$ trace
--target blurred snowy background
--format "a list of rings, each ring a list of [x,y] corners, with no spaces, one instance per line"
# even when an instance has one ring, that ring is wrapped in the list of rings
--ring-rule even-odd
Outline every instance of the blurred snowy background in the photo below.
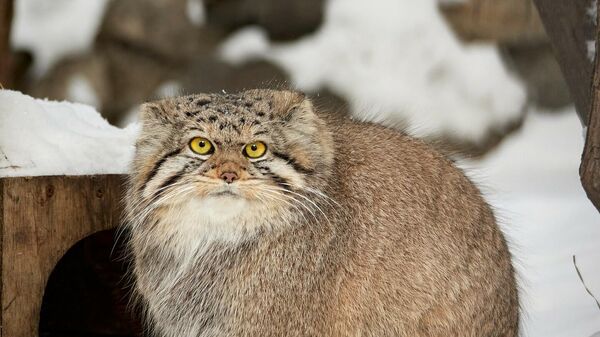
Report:
[[[125,173],[135,131],[135,111],[141,102],[166,96],[199,92],[232,91],[256,87],[293,87],[310,93],[321,109],[408,130],[456,158],[483,190],[495,210],[509,239],[521,280],[524,337],[588,337],[600,330],[600,309],[584,289],[573,264],[573,254],[590,291],[600,296],[600,215],[586,197],[579,181],[578,168],[583,147],[583,132],[547,38],[530,0],[491,1],[379,0],[368,2],[357,0],[95,0],[16,0],[11,42],[16,54],[14,88],[32,97],[71,101],[88,105],[46,102],[5,90],[0,93],[0,176],[112,173]],[[96,109],[108,122],[97,116]]]

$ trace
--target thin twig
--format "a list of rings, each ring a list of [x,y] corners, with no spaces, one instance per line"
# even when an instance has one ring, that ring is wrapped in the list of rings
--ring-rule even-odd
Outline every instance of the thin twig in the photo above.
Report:
[[[577,256],[573,255],[573,263],[574,265],[579,278],[588,294],[595,300],[596,304],[600,310],[600,303],[598,300],[590,290],[586,284],[578,267],[576,261],[576,257]]]

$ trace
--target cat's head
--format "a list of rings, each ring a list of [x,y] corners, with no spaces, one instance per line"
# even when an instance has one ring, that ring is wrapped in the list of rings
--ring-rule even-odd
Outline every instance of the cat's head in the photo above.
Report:
[[[164,218],[172,218],[173,222],[162,226],[191,226],[208,227],[199,230],[211,231],[225,237],[233,232],[238,234],[259,229],[261,223],[268,224],[290,218],[311,208],[311,199],[320,193],[330,173],[333,160],[332,138],[325,124],[315,113],[310,100],[300,93],[290,91],[252,90],[236,94],[201,94],[168,99],[143,105],[140,114],[142,129],[136,145],[136,155],[133,163],[128,200],[130,211],[137,213],[150,209]]]

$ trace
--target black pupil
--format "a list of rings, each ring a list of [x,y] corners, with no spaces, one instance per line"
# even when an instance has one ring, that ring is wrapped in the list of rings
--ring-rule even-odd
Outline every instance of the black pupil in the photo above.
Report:
[[[200,141],[199,144],[200,147],[205,147],[206,144],[205,141]]]
[[[256,144],[252,144],[251,147],[251,149],[252,151],[256,151],[258,147],[257,146]]]

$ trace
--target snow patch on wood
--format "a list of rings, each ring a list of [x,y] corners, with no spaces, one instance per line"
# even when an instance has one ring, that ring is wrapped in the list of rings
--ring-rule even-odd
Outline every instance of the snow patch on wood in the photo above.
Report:
[[[16,91],[0,90],[0,177],[17,176],[76,175],[126,173],[134,151],[134,143],[138,128],[135,123],[123,129],[112,126],[92,107],[82,104],[35,99]]]

